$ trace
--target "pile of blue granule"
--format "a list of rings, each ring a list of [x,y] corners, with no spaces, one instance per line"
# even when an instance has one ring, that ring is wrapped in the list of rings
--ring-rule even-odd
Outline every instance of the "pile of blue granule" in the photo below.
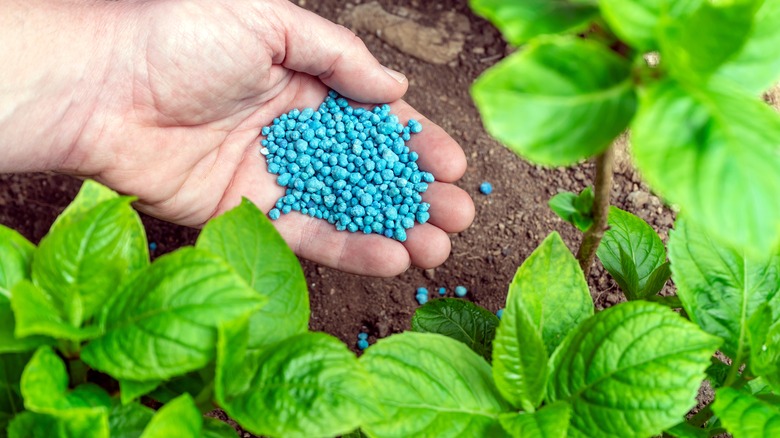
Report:
[[[424,223],[429,219],[429,204],[422,201],[422,195],[435,178],[431,173],[420,170],[417,164],[418,154],[409,150],[405,143],[412,135],[422,130],[421,123],[410,119],[406,127],[400,123],[398,117],[390,113],[389,105],[378,106],[371,110],[351,107],[346,99],[332,91],[316,111],[308,107],[302,111],[295,109],[275,119],[272,125],[263,128],[262,153],[266,156],[269,172],[278,176],[276,182],[287,190],[268,214],[271,219],[278,219],[280,215],[294,211],[328,221],[339,230],[380,234],[402,242],[406,240],[406,231],[414,226],[415,222]]]

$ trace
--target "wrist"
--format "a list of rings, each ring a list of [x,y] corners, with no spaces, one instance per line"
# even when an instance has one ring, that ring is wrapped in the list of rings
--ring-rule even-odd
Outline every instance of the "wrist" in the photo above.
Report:
[[[123,6],[116,2],[37,1],[33,2],[11,1],[0,4],[0,46],[4,47],[0,55],[3,67],[0,71],[0,156],[0,172],[37,171],[60,171],[85,129],[97,107],[98,98],[105,83],[111,63],[112,48],[117,42],[117,24]]]

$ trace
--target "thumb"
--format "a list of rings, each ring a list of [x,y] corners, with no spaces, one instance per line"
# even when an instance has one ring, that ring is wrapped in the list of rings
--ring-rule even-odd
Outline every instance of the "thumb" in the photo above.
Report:
[[[285,16],[284,30],[286,37],[282,65],[286,68],[316,76],[326,85],[343,95],[356,101],[366,103],[390,102],[400,99],[407,90],[408,82],[404,75],[381,65],[369,51],[361,39],[348,29],[292,4],[288,3],[291,10]]]

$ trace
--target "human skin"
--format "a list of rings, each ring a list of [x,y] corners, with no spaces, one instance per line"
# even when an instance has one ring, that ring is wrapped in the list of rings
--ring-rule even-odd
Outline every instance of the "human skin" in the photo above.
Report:
[[[378,276],[398,275],[412,264],[426,269],[444,263],[452,248],[448,234],[464,230],[474,218],[474,206],[468,194],[452,184],[463,175],[467,164],[462,149],[451,137],[400,99],[409,85],[404,75],[383,68],[352,32],[283,0],[160,0],[112,2],[93,0],[0,0],[0,172],[52,171],[96,180],[120,192],[137,196],[136,208],[153,216],[179,224],[197,227],[248,198],[267,213],[284,191],[268,171],[259,150],[260,129],[291,108],[318,107],[330,87],[359,104],[389,103],[401,120],[420,119],[424,129],[407,144],[420,155],[419,165],[437,178],[423,197],[430,205],[431,221],[408,230],[408,241],[401,243],[381,236],[339,232],[327,222],[296,213],[285,215],[273,223],[297,255],[346,272]]]

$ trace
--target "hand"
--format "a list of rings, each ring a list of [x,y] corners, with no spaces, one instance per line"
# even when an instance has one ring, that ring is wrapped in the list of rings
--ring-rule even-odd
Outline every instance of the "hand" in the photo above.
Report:
[[[266,169],[265,159],[259,153],[259,133],[275,117],[293,108],[318,107],[330,87],[354,101],[365,103],[391,102],[392,111],[403,121],[416,117],[425,127],[408,145],[419,153],[421,168],[435,174],[436,180],[423,197],[430,205],[431,222],[409,229],[407,241],[403,244],[381,236],[339,232],[329,223],[293,212],[274,222],[278,230],[298,255],[344,271],[379,276],[397,275],[413,264],[427,269],[443,263],[450,251],[448,232],[462,231],[473,221],[474,206],[468,194],[450,183],[461,177],[467,165],[462,150],[441,128],[428,121],[400,99],[408,87],[405,77],[382,67],[352,32],[282,0],[230,1],[181,1],[177,0],[117,4],[115,43],[95,105],[58,171],[93,178],[121,192],[138,196],[137,208],[153,216],[196,227],[238,204],[244,195],[267,213],[284,191]]]

